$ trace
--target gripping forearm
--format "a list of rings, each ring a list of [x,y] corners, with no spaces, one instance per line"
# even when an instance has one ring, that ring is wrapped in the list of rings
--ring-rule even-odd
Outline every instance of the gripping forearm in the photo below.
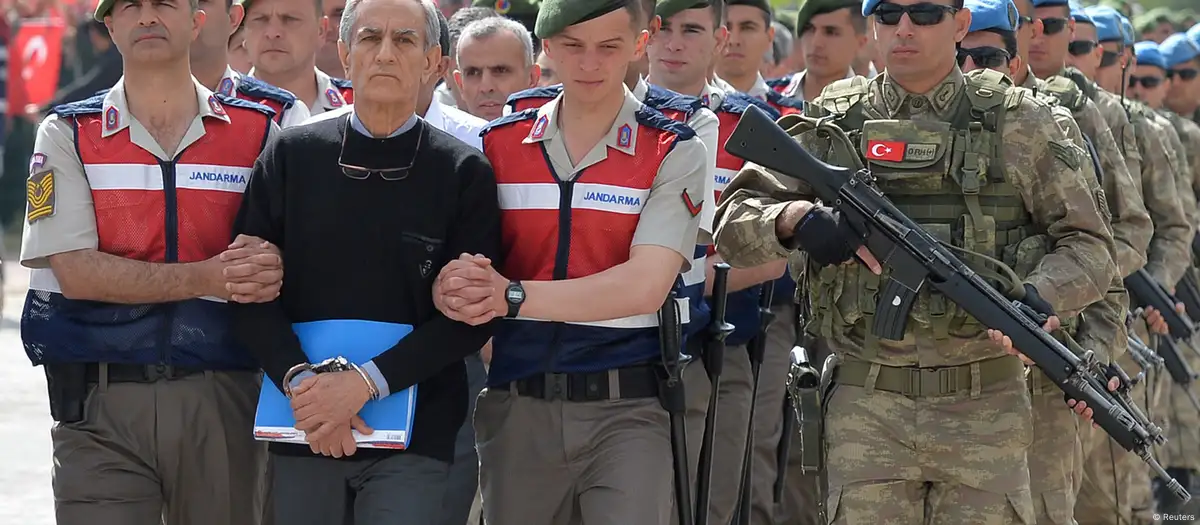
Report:
[[[548,281],[522,281],[527,296],[520,310],[520,317],[563,322],[597,322],[657,312],[662,305],[678,274],[684,258],[673,250],[657,246],[635,246],[631,252],[630,260],[599,273],[575,279]]]
[[[221,294],[212,283],[218,280],[209,278],[206,262],[174,264],[145,262],[128,259],[90,249],[84,249],[49,256],[50,266],[62,289],[63,295],[72,299],[87,300],[121,304],[138,304],[171,302]]]
[[[768,263],[750,268],[741,268],[731,269],[728,275],[727,288],[728,293],[740,291],[768,281],[772,281],[781,277],[787,269],[787,259],[779,259]],[[715,277],[714,266],[724,261],[718,254],[707,258],[708,268],[706,272],[705,291],[705,297],[712,295],[712,287]]]

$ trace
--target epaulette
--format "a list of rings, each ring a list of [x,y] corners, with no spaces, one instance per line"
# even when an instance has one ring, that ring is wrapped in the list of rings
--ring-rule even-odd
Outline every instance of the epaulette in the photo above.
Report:
[[[679,140],[687,140],[693,138],[695,134],[694,130],[685,124],[669,118],[653,108],[644,105],[634,114],[638,124],[673,133],[677,136]]]
[[[772,89],[783,88],[789,85],[792,81],[793,75],[787,75],[777,78],[770,79],[764,80],[767,86]]]
[[[350,80],[330,77],[330,83],[340,90],[343,89],[353,89],[352,83]]]
[[[258,111],[268,116],[268,118],[273,118],[276,114],[275,110],[263,104],[235,97],[214,93],[213,95],[218,102],[225,106],[229,106],[236,107]]]
[[[104,99],[105,95],[102,93],[83,100],[59,105],[52,108],[50,112],[60,117],[71,117],[80,115],[97,114],[103,112]]]
[[[525,89],[512,94],[507,98],[505,104],[512,106],[516,101],[534,98],[539,98],[552,99],[558,96],[561,92],[563,87],[561,83],[555,85]]]
[[[789,108],[800,110],[804,110],[804,102],[798,99],[782,95],[772,90],[768,90],[766,93],[766,97],[767,101],[780,107]]]
[[[237,91],[242,94],[247,96],[272,100],[280,103],[286,108],[292,106],[297,100],[294,94],[288,91],[262,81],[253,77],[243,76],[237,86]]]
[[[494,129],[500,127],[525,120],[529,120],[537,117],[539,110],[538,108],[532,108],[521,111],[512,113],[498,118],[488,123],[480,132],[480,136],[483,136]]]
[[[759,99],[740,93],[726,94],[718,110],[739,115],[745,112],[748,107],[754,106],[764,111],[774,120],[779,118],[779,112],[772,106]]]
[[[703,103],[700,98],[687,96],[653,84],[649,84],[649,87],[643,103],[660,111],[671,110],[682,112],[689,118],[703,107]]]

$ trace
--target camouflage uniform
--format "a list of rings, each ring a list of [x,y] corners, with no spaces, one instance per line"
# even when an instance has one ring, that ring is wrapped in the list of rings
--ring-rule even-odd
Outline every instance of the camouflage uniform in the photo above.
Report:
[[[987,338],[984,327],[942,296],[925,289],[918,297],[903,341],[880,340],[868,332],[881,279],[857,264],[807,269],[815,316],[806,329],[825,337],[839,361],[824,402],[830,522],[842,524],[939,523],[1034,523],[1025,453],[1032,441],[1032,421],[1024,367]],[[995,73],[988,86],[970,85],[956,68],[926,95],[908,94],[886,72],[871,80],[860,77],[831,84],[806,111],[812,117],[860,106],[867,122],[840,121],[846,128],[862,129],[861,144],[874,140],[938,145],[932,155],[909,163],[871,162],[880,186],[902,210],[943,240],[1005,260],[1054,307],[1068,318],[1102,297],[1116,269],[1109,255],[1112,239],[1104,216],[1094,203],[1102,197],[1091,190],[1079,171],[1086,156],[1051,121],[1050,108],[1021,91],[1004,88],[1012,82]],[[753,266],[790,254],[775,234],[775,220],[791,201],[813,197],[797,181],[748,164],[732,182],[718,211],[717,249],[725,259],[735,266]],[[965,96],[968,109],[985,102],[1005,114],[997,120],[1003,128],[981,134],[952,127]],[[816,156],[833,160],[829,145],[818,137],[804,134],[799,140]],[[977,158],[979,172],[964,173],[962,159]],[[979,150],[993,144],[1003,163]],[[937,222],[937,218],[952,215],[957,220]],[[986,200],[987,216],[977,205]]]
[[[1134,186],[1109,130],[1095,106],[1075,83],[1065,78],[1054,79],[1054,85],[1038,79],[1030,73],[1022,86],[1049,103],[1056,121],[1070,139],[1085,150],[1098,143],[1106,150],[1102,158],[1097,148],[1096,164],[1085,162],[1082,171],[1094,192],[1105,197],[1096,204],[1109,220],[1114,232],[1119,224],[1124,232],[1136,232],[1143,223],[1145,232],[1139,234],[1148,241],[1151,228],[1148,213],[1141,205],[1140,192]],[[1078,417],[1063,406],[1060,389],[1039,370],[1031,370],[1029,380],[1034,422],[1034,441],[1028,454],[1034,509],[1039,525],[1063,525],[1072,523],[1075,496],[1082,477],[1084,458]],[[1129,305],[1119,271],[1113,275],[1105,299],[1087,307],[1080,315],[1076,340],[1081,347],[1093,350],[1099,359],[1106,361],[1124,351],[1126,332],[1124,320]],[[1109,213],[1110,205],[1130,210],[1120,223]],[[1085,143],[1082,123],[1076,120],[1089,122],[1089,143]],[[1124,252],[1135,254],[1137,249],[1126,244]],[[1114,244],[1110,254],[1116,262],[1118,252]],[[1098,189],[1102,181],[1108,191]]]
[[[1173,383],[1160,401],[1160,408],[1169,415],[1170,424],[1164,466],[1196,471],[1200,470],[1200,413],[1193,407],[1184,389]],[[1200,126],[1174,113],[1164,112],[1162,116],[1168,120],[1181,143],[1179,152],[1182,156],[1180,162],[1185,171],[1182,177],[1177,177],[1181,199],[1186,207],[1187,195],[1192,197],[1193,226],[1198,224],[1196,215],[1200,214],[1195,205],[1195,191],[1200,185]],[[1181,347],[1183,355],[1188,361],[1193,370],[1200,369],[1200,356]],[[1188,268],[1188,272],[1195,272],[1195,268]],[[1191,190],[1185,189],[1184,185],[1190,185]]]

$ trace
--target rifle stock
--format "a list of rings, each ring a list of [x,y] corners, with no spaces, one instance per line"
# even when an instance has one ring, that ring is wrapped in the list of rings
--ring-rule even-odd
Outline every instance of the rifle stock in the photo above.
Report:
[[[749,107],[724,147],[729,153],[804,182],[821,201],[838,209],[857,231],[864,235],[865,245],[888,270],[888,281],[876,307],[877,316],[887,318],[883,324],[877,321],[873,327],[877,336],[902,340],[906,321],[916,294],[926,283],[988,327],[1002,332],[1072,399],[1083,401],[1093,409],[1093,420],[1121,446],[1142,458],[1180,500],[1190,500],[1190,494],[1151,456],[1151,446],[1162,438],[1152,432],[1153,426],[1138,413],[1127,396],[1114,395],[1107,390],[1107,376],[1090,351],[1079,357],[1041,328],[1042,319],[1031,319],[1021,304],[1005,298],[920,226],[898,210],[874,184],[874,178],[865,170],[854,172],[819,161],[761,111]],[[817,124],[818,133],[831,124]],[[841,133],[835,129],[824,133]]]

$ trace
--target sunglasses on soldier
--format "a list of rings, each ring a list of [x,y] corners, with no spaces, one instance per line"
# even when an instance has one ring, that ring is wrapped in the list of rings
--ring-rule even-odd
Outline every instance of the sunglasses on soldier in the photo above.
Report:
[[[1149,76],[1140,77],[1136,76],[1129,76],[1129,87],[1133,88],[1138,86],[1139,82],[1145,89],[1152,89],[1158,87],[1163,81],[1163,77]]]
[[[965,64],[967,57],[971,58],[973,63],[978,67],[985,68],[1000,68],[1006,66],[1011,58],[1010,54],[1004,49],[988,46],[982,46],[973,48],[960,48],[957,52],[957,60],[960,67]]]
[[[1046,35],[1054,35],[1059,33],[1068,26],[1068,18],[1052,17],[1042,19],[1044,29],[1043,33]]]
[[[1099,43],[1095,41],[1081,40],[1078,40],[1068,43],[1068,52],[1073,56],[1081,56],[1089,54],[1093,52],[1095,48],[1099,46]]]
[[[880,24],[891,26],[898,25],[906,13],[914,25],[923,26],[929,26],[936,25],[942,22],[947,14],[953,15],[959,10],[952,6],[925,2],[905,6],[891,3],[882,3],[877,6],[873,13]]]
[[[1167,78],[1177,78],[1183,81],[1191,81],[1197,78],[1199,71],[1193,68],[1188,68],[1184,69],[1167,70]]]
[[[1102,56],[1100,63],[1100,67],[1110,67],[1117,64],[1119,58],[1121,53],[1104,50]]]

